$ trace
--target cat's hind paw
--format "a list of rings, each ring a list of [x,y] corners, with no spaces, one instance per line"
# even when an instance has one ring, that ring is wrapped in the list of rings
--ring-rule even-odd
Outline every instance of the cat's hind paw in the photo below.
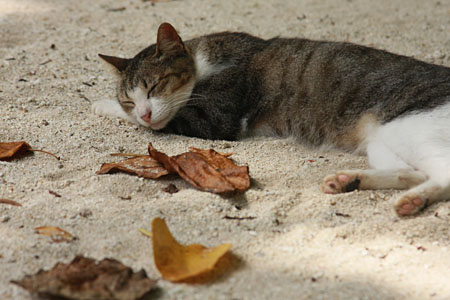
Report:
[[[335,174],[332,174],[325,177],[321,185],[321,189],[324,193],[331,194],[335,194],[349,192],[358,189],[360,183],[360,179],[358,179],[358,173],[350,171],[342,171]]]
[[[393,200],[395,212],[400,216],[407,216],[415,214],[422,210],[427,204],[427,199],[421,196],[416,193],[404,193],[397,198]]]

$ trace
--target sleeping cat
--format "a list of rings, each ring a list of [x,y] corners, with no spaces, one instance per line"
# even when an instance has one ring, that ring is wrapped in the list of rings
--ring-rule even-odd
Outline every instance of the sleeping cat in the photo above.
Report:
[[[450,68],[426,63],[407,57],[348,43],[278,38],[265,40],[243,33],[224,32],[204,36],[183,42],[173,27],[165,22],[158,29],[157,42],[130,59],[99,55],[113,67],[118,77],[117,100],[104,100],[93,103],[93,111],[100,115],[116,116],[155,130],[208,139],[234,140],[244,136],[261,135],[294,136],[299,142],[312,146],[333,147],[367,154],[369,163],[373,169],[340,171],[325,178],[321,186],[323,191],[330,194],[347,192],[356,189],[407,189],[391,201],[398,215],[412,215],[433,202],[450,199]]]

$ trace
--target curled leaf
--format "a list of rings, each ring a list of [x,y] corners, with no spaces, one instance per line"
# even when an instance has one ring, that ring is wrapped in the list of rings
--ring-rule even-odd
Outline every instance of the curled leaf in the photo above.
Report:
[[[150,156],[163,164],[165,168],[171,172],[175,172],[186,181],[190,183],[198,189],[215,193],[228,193],[236,191],[246,191],[250,186],[250,179],[247,166],[236,166],[231,159],[213,150],[204,150],[193,148],[188,152],[178,155],[170,157],[163,153],[156,150],[151,143],[148,145]]]
[[[102,174],[113,173],[119,171],[127,173],[136,175],[140,177],[146,178],[155,179],[168,174],[169,172],[159,162],[147,155],[132,158],[116,163],[106,163],[101,166],[100,170],[97,171],[96,174]]]
[[[204,160],[206,161],[223,175],[229,183],[230,182],[238,191],[244,191],[249,188],[250,184],[249,171],[247,166],[237,166],[232,160],[228,158],[232,154],[228,153],[219,153],[212,149],[204,150],[196,148],[191,147],[190,151],[201,155]]]
[[[94,259],[77,256],[71,263],[67,264],[57,263],[51,270],[47,271],[40,270],[37,274],[25,276],[23,279],[11,282],[25,288],[30,292],[52,297],[63,297],[67,299],[102,300],[132,300],[139,299],[150,291],[154,286],[156,282],[148,278],[145,271],[133,272],[132,269],[113,259],[104,259],[98,263]]]
[[[190,279],[213,270],[218,261],[230,250],[232,244],[223,244],[213,248],[207,248],[200,244],[182,245],[177,242],[170,232],[164,220],[156,217],[152,222],[152,240],[155,265],[165,279],[175,282]]]

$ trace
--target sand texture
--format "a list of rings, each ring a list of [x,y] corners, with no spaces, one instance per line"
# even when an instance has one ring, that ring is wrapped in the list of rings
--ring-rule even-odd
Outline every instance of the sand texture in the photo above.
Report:
[[[28,292],[8,282],[60,262],[69,262],[77,253],[98,259],[113,257],[137,270],[144,268],[151,278],[159,279],[158,288],[148,299],[450,299],[450,202],[437,203],[413,218],[398,218],[387,200],[399,192],[390,190],[354,192],[335,196],[322,194],[318,186],[324,176],[339,169],[367,168],[366,158],[337,151],[328,152],[308,149],[290,139],[254,138],[233,142],[206,140],[154,133],[121,120],[93,115],[89,110],[93,101],[115,97],[115,81],[98,57],[98,53],[130,57],[156,40],[156,29],[161,22],[167,21],[173,24],[184,39],[223,30],[244,31],[266,38],[277,36],[349,41],[415,57],[430,62],[450,66],[450,0],[397,0],[300,1],[290,0],[232,0],[222,1],[202,0],[153,2],[137,0],[62,1],[58,0],[0,0],[0,142],[25,140],[34,148],[47,150],[61,157],[60,161],[41,153],[8,162],[0,162],[0,197],[21,202],[22,207],[0,204],[0,299],[33,299]],[[226,198],[197,190],[180,179],[143,180],[126,174],[95,175],[102,163],[121,159],[108,155],[115,152],[145,153],[150,141],[158,149],[172,155],[187,151],[189,146],[233,153],[234,161],[250,168],[252,187],[244,194]],[[149,228],[154,217],[163,217],[180,243],[201,243],[208,247],[230,242],[236,261],[231,270],[212,282],[204,284],[175,284],[162,279],[154,264],[150,240],[138,232],[139,227]],[[59,226],[79,238],[71,243],[53,243],[49,238],[37,235],[33,228],[46,225]],[[162,191],[170,182],[181,190],[173,195]],[[255,217],[238,221],[226,217]]]

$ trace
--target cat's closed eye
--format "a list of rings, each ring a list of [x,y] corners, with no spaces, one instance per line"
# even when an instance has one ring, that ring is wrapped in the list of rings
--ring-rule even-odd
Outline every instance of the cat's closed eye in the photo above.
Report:
[[[153,85],[150,89],[147,94],[147,99],[149,99],[151,94],[155,89],[157,86],[159,82],[157,82],[157,83]]]
[[[122,105],[130,107],[134,107],[135,105],[136,104],[132,101],[125,101],[121,102]]]

